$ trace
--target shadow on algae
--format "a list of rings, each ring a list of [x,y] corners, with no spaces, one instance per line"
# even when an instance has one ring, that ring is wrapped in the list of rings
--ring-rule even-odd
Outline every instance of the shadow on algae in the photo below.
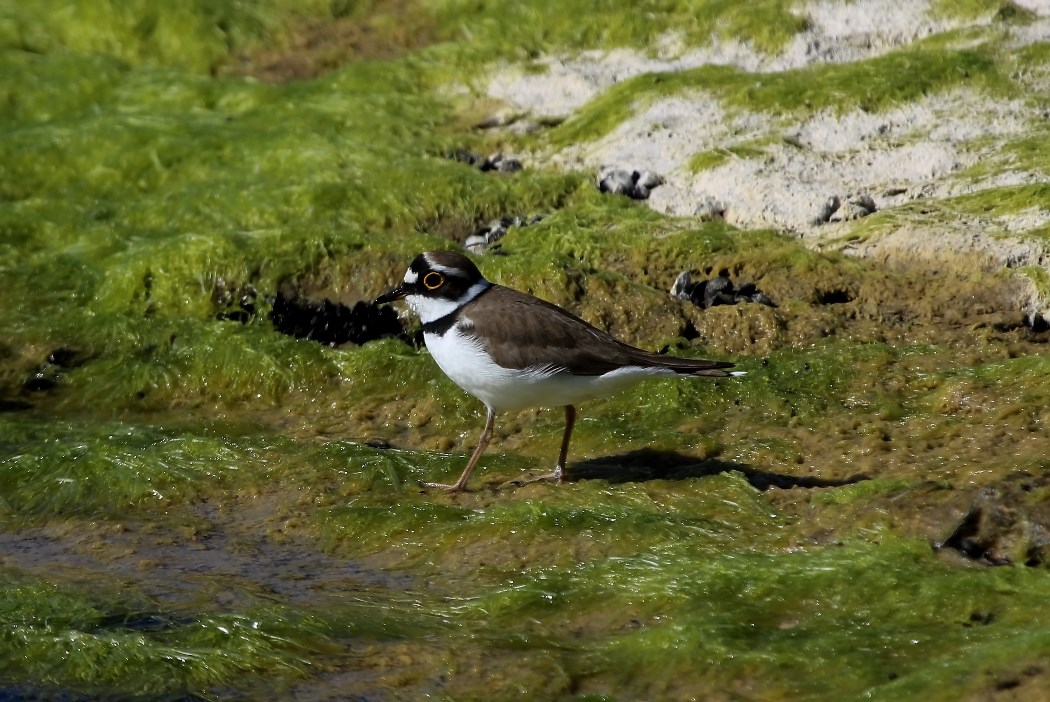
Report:
[[[510,152],[593,138],[618,120],[623,106],[600,98],[564,126],[534,135],[490,135],[467,129],[481,107],[447,88],[499,58],[523,61],[560,49],[647,45],[673,28],[692,40],[744,37],[773,52],[806,27],[783,3],[688,2],[645,13],[610,3],[480,5],[476,3],[202,2],[168,4],[48,1],[0,6],[0,700],[491,699],[1040,699],[1050,680],[1050,590],[1038,511],[1046,501],[1047,409],[1045,335],[1025,328],[1009,304],[1010,276],[963,264],[936,275],[815,253],[775,234],[672,219],[597,192],[587,175],[530,169],[511,175],[487,173],[444,156],[458,149]],[[335,349],[276,333],[266,315],[283,284],[305,297],[351,305],[390,287],[419,250],[455,246],[493,217],[541,215],[542,222],[510,232],[481,268],[495,280],[544,295],[637,345],[735,359],[749,375],[727,383],[665,382],[582,408],[566,486],[507,484],[525,472],[545,471],[561,436],[558,411],[506,416],[471,494],[421,492],[417,482],[457,474],[482,424],[478,407],[438,372],[424,350],[395,338]],[[946,84],[960,66],[984,85],[1003,77],[994,46],[955,51],[934,45],[849,66],[788,72],[761,88],[741,91],[733,74],[705,69],[663,81],[641,76],[608,94],[645,97],[709,79],[734,102],[781,98],[827,70],[845,99],[879,108]],[[779,304],[690,309],[665,292],[683,269],[757,284]],[[888,89],[848,96],[853,74],[878,77],[889,67]],[[922,85],[902,83],[901,65],[917,69]]]

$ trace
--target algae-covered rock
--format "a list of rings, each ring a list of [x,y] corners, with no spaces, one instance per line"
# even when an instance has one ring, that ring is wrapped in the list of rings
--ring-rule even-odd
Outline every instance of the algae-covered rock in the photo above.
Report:
[[[998,565],[1022,564],[1028,566],[1046,567],[1050,556],[1050,476],[1045,470],[1038,475],[1026,471],[1012,474],[1002,480],[981,489],[974,495],[968,511],[939,545],[943,548],[955,549],[967,557]]]
[[[778,311],[767,306],[754,303],[732,306],[719,306],[701,311],[688,310],[687,315],[695,330],[697,342],[723,353],[763,356],[784,345],[786,337],[786,323]]]

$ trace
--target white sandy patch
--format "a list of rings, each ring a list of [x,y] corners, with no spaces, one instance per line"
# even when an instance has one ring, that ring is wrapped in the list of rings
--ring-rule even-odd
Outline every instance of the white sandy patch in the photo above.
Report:
[[[1046,17],[1050,16],[1050,1],[1046,0],[1013,0],[1013,4],[1030,11],[1041,17]]]
[[[643,74],[673,72],[709,65],[733,66],[747,72],[778,72],[802,67],[814,63],[841,63],[871,58],[925,37],[966,26],[985,26],[992,17],[977,19],[970,23],[932,15],[929,0],[860,0],[848,2],[822,0],[807,4],[798,12],[809,19],[810,27],[794,37],[782,53],[775,55],[760,53],[747,43],[731,40],[714,40],[707,46],[687,47],[678,36],[662,37],[652,54],[624,48],[605,51],[585,51],[571,57],[550,57],[539,61],[547,70],[540,72],[506,64],[492,73],[485,91],[488,95],[500,99],[518,111],[545,118],[567,117],[615,84]]]
[[[844,203],[837,220],[865,214],[871,201],[881,211],[921,199],[943,199],[993,188],[1047,181],[1045,174],[1023,171],[998,154],[1003,144],[1046,122],[1035,101],[1003,101],[963,88],[921,98],[885,112],[820,113],[803,120],[730,108],[701,90],[636,105],[634,114],[601,139],[534,156],[536,164],[597,172],[603,168],[652,171],[665,179],[646,201],[655,210],[682,217],[722,211],[727,221],[743,228],[769,227],[797,234],[814,247],[835,246],[857,255],[904,261],[976,253],[1009,267],[1032,265],[1050,267],[1050,246],[1023,234],[1050,225],[1050,212],[1039,208],[1001,217],[961,214],[947,222],[925,222],[921,215],[902,217],[893,230],[863,240],[847,241],[853,222],[819,223],[829,200]],[[745,42],[714,39],[703,46],[687,46],[681,36],[665,35],[648,53],[630,49],[595,51],[544,59],[545,73],[505,64],[491,73],[486,93],[507,103],[511,111],[535,117],[568,117],[612,86],[639,75],[682,71],[706,65],[732,66],[749,73],[784,71],[821,63],[841,63],[869,59],[929,37],[958,29],[989,27],[995,19],[991,14],[967,20],[938,16],[929,0],[902,3],[898,0],[813,0],[799,9],[809,26],[776,55],[764,55]],[[1050,40],[1050,0],[1015,0],[1015,4],[1037,15],[1034,21],[1003,26],[1005,50]],[[1050,89],[1050,72],[1036,68],[1015,78],[1037,95]],[[688,167],[695,154],[712,151],[726,156],[717,166],[695,173]],[[1033,291],[1024,308],[1050,316],[1050,303]],[[984,161],[996,164],[997,173],[973,167]],[[516,128],[530,128],[526,118]]]
[[[1037,115],[1022,101],[997,101],[965,89],[945,95],[934,95],[883,113],[856,111],[839,116],[826,111],[802,122],[776,121],[762,114],[724,111],[711,96],[677,96],[657,101],[597,142],[565,149],[553,160],[561,165],[591,169],[613,165],[629,169],[654,170],[665,178],[665,184],[654,190],[647,203],[655,209],[673,215],[691,215],[706,198],[715,198],[726,206],[726,220],[741,227],[774,227],[809,235],[821,233],[813,221],[828,198],[870,195],[881,209],[919,197],[945,197],[989,186],[956,179],[952,176],[995,150],[1000,139],[1021,134]],[[688,166],[691,156],[700,152],[751,144],[773,135],[760,156],[744,158],[731,154],[719,166],[693,174]],[[1033,177],[1015,172],[1007,176],[1015,182],[1030,182]]]
[[[1050,223],[1050,211],[1037,207],[1033,207],[1008,216],[1004,216],[996,218],[997,223],[1006,231],[1011,232],[1018,232],[1047,227]]]
[[[694,154],[766,136],[770,128],[770,119],[764,115],[739,111],[730,114],[711,96],[702,92],[659,100],[632,118],[625,121],[604,138],[596,142],[570,146],[553,156],[554,163],[567,167],[584,167],[618,165],[655,171],[663,175],[681,168]]]

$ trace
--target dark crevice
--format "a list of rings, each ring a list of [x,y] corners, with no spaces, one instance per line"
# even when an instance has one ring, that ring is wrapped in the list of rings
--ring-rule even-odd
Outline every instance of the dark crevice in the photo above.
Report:
[[[838,288],[840,289],[824,290],[816,292],[816,303],[820,305],[824,305],[845,304],[853,301],[854,297],[853,293],[849,290]]]
[[[290,283],[284,283],[275,298],[269,318],[278,332],[298,338],[308,339],[331,346],[336,346],[348,343],[360,345],[382,337],[399,337],[410,343],[402,324],[394,309],[384,305],[378,306],[370,302],[359,301],[352,307],[327,300],[315,301],[303,299],[296,288]]]

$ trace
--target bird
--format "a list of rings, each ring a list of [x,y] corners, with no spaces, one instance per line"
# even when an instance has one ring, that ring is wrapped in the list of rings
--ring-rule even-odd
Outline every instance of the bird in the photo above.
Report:
[[[410,264],[400,284],[375,299],[375,305],[404,300],[421,321],[424,342],[436,364],[458,386],[481,401],[487,409],[483,432],[459,479],[451,484],[424,482],[424,486],[456,492],[465,491],[471,474],[491,439],[498,413],[534,407],[565,407],[565,426],[555,471],[542,477],[561,483],[566,479],[566,460],[576,415],[575,406],[582,401],[611,395],[647,378],[680,376],[699,377],[722,377],[744,375],[731,362],[666,356],[636,348],[591,325],[557,305],[487,280],[472,260],[456,252],[439,250],[420,253]]]

